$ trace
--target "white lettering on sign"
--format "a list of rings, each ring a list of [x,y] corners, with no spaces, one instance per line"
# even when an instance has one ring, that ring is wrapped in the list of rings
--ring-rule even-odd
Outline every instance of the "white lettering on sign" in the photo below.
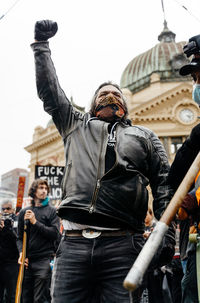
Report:
[[[41,179],[46,180],[47,180],[48,184],[51,186],[59,186],[60,185],[59,182],[58,176],[53,177],[43,176],[42,175]]]
[[[57,175],[62,175],[63,177],[63,172],[61,167],[57,167]]]
[[[38,178],[39,177],[46,175],[46,176],[51,175],[60,175],[64,176],[63,175],[62,167],[57,167],[51,166],[53,167],[45,166],[38,166],[37,170],[38,174]]]
[[[60,166],[36,166],[35,169],[35,178],[39,178],[47,181],[50,187],[50,198],[55,199],[61,199],[62,195],[61,185],[64,169],[64,167]]]
[[[61,199],[62,193],[61,189],[59,188],[52,188],[52,189],[51,193],[53,198],[56,199]]]

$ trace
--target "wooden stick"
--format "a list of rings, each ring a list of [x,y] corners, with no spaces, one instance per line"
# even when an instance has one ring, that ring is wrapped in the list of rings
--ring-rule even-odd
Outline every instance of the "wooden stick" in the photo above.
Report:
[[[18,276],[17,284],[16,288],[15,303],[20,303],[21,300],[22,286],[24,274],[24,267],[26,256],[27,237],[27,224],[24,224],[23,242],[22,251],[22,263],[20,265]]]
[[[124,287],[129,290],[133,291],[141,285],[144,274],[148,267],[162,240],[171,222],[174,218],[178,210],[181,205],[184,198],[190,189],[194,181],[196,176],[200,169],[200,151],[194,161],[174,195],[165,211],[148,239],[129,272],[123,283]]]

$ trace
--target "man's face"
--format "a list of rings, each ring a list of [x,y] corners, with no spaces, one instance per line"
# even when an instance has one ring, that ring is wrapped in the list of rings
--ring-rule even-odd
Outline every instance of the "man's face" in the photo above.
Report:
[[[121,120],[125,115],[126,110],[125,107],[122,94],[115,86],[111,85],[106,85],[101,88],[98,92],[96,98],[95,116],[102,120],[109,122],[112,122]]]
[[[36,190],[35,197],[36,198],[40,200],[42,200],[46,199],[48,192],[47,185],[45,184],[39,184]]]
[[[105,98],[110,96],[115,98],[122,104],[124,104],[122,96],[122,94],[116,87],[111,85],[106,85],[108,86],[103,86],[98,92],[96,99],[96,104],[98,107],[98,104],[102,102]]]
[[[3,204],[2,207],[2,214],[10,214],[14,213],[14,209],[12,207],[12,203],[8,203],[10,202]]]

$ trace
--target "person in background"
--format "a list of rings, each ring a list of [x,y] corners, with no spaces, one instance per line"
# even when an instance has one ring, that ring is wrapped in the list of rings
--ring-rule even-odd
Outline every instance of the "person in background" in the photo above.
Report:
[[[23,209],[19,212],[18,227],[18,238],[17,242],[18,248],[20,254],[18,262],[22,264],[22,250],[23,242],[24,224],[27,223],[27,257],[25,261],[25,270],[22,293],[22,297],[23,303],[43,303],[47,301],[50,302],[49,283],[51,276],[51,271],[50,262],[55,252],[55,244],[60,235],[59,231],[60,227],[59,219],[56,213],[56,209],[49,205],[49,198],[48,196],[50,188],[46,180],[36,179],[29,188],[29,195],[32,199],[31,206]]]
[[[15,297],[16,287],[18,272],[18,263],[17,261],[19,256],[16,242],[17,240],[17,218],[15,214],[15,211],[13,202],[9,200],[4,200],[1,205],[0,226],[0,303],[15,303]]]
[[[194,302],[198,302],[197,276],[196,261],[196,244],[188,241],[187,248],[187,261],[186,268],[182,282],[182,303]],[[184,199],[182,204],[178,212],[178,218],[181,220],[188,220],[189,217],[190,223],[189,234],[197,233],[200,228],[200,201],[199,199],[200,187],[198,187],[193,189],[188,193]]]
[[[183,266],[184,274],[182,281],[182,303],[194,303],[198,302],[198,294],[196,280],[197,282],[196,269],[196,252],[195,245],[188,242],[188,233],[190,229],[190,223],[199,222],[200,218],[198,198],[197,191],[200,185],[199,179],[198,182],[194,183],[189,192],[186,196],[178,212],[178,217],[182,223],[180,225],[180,252]],[[168,177],[168,181],[172,188],[176,191],[196,157],[200,150],[200,123],[195,126],[192,129],[189,136],[177,152],[174,160],[171,166]],[[194,81],[192,96],[193,100],[200,106],[200,54],[194,54],[192,61],[188,64],[183,66],[180,70],[180,74],[183,76],[191,74]]]

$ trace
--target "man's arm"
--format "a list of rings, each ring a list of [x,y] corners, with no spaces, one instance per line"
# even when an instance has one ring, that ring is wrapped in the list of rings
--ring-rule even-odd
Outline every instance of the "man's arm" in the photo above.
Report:
[[[49,219],[49,225],[51,226],[48,226],[42,223],[35,219],[35,220],[33,219],[34,224],[30,222],[32,225],[32,230],[36,230],[44,237],[50,240],[55,240],[57,239],[59,235],[60,225],[59,217],[57,216],[56,211],[55,209],[52,209]]]
[[[196,157],[200,149],[200,148],[193,145],[190,139],[191,138],[188,138],[179,149],[176,154],[175,158],[171,166],[171,168],[168,177],[168,182],[173,189],[175,191],[176,191],[186,174]]]
[[[66,137],[69,131],[73,129],[76,125],[79,119],[83,119],[83,115],[74,109],[71,103],[66,96],[60,85],[57,77],[55,68],[51,58],[51,54],[48,41],[44,41],[51,37],[55,34],[55,22],[48,20],[44,20],[36,23],[35,28],[40,28],[40,34],[42,41],[35,42],[31,46],[34,52],[35,59],[36,77],[37,90],[39,98],[44,102],[44,110],[52,116],[53,120],[57,127],[62,137]],[[37,35],[35,33],[35,38],[38,39]]]
[[[163,146],[161,142],[156,135],[152,131],[150,138],[152,148],[151,152],[150,163],[149,168],[150,166],[150,174],[149,176],[152,193],[154,199],[153,202],[153,208],[154,214],[157,220],[159,220],[162,214],[165,210],[171,199],[173,195],[173,191],[167,182],[167,178],[170,168],[167,156]],[[173,257],[175,250],[175,233],[176,225],[173,220],[170,225],[168,230],[163,239],[161,247],[158,254],[158,264],[161,266],[170,262]]]
[[[162,214],[166,208],[173,195],[173,189],[168,185],[167,179],[170,168],[167,156],[163,146],[161,142],[157,136],[151,131],[149,137],[150,142],[150,146],[149,169],[149,179],[153,197],[153,208],[154,214],[157,220],[159,220]]]
[[[171,166],[171,167],[168,178],[168,182],[173,189],[176,190],[182,181],[193,162],[197,155],[200,150],[200,124],[197,124],[192,130],[190,135],[183,144],[178,150],[176,154],[175,158]]]

